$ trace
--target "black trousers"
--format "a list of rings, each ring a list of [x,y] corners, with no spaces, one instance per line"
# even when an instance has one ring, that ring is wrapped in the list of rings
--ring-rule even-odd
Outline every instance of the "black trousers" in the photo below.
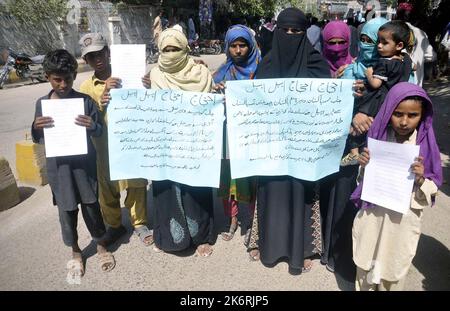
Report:
[[[87,228],[91,235],[94,240],[97,240],[102,237],[105,233],[105,227],[98,202],[90,204],[81,204],[81,209],[83,218]],[[78,239],[77,227],[78,219],[78,209],[73,211],[64,211],[58,208],[59,214],[59,218],[61,226],[62,234],[63,241],[65,245],[71,247],[77,243]]]

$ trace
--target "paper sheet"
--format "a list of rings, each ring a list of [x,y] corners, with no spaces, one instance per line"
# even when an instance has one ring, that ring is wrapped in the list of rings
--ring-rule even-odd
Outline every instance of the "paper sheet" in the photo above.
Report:
[[[363,186],[361,199],[368,202],[405,214],[410,206],[412,192],[415,176],[410,171],[410,167],[419,155],[419,146],[410,144],[401,144],[376,140],[369,137],[368,142],[368,148],[370,152],[370,160],[365,169]]]
[[[74,155],[87,154],[87,147],[86,128],[75,124],[75,120],[78,115],[84,115],[84,102],[82,98],[72,98],[68,99],[62,99],[42,100],[42,116],[49,116],[53,118],[54,122],[54,127],[44,129],[45,147],[46,157],[53,157]]]
[[[119,45],[111,45],[111,55],[112,77],[116,77],[122,79],[122,88],[136,88],[140,89],[144,88],[141,78],[146,74],[146,48],[144,44],[123,44]]]

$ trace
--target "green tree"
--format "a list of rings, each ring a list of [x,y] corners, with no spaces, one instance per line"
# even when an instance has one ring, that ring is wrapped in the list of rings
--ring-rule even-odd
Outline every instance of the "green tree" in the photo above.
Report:
[[[69,8],[67,8],[67,0],[7,0],[6,5],[7,12],[16,18],[20,23],[25,24],[31,24],[35,25],[39,24],[43,20],[50,19],[54,19],[59,20],[63,18],[67,15]]]
[[[238,12],[243,15],[262,16],[271,15],[275,11],[275,7],[276,1],[274,0],[230,0],[233,7],[234,12]]]
[[[388,6],[392,7],[397,5],[397,0],[386,0],[386,2],[387,6]]]
[[[229,0],[233,6],[233,10],[243,15],[264,16],[269,16],[273,15],[276,11],[289,6],[296,7],[301,9],[305,12],[314,14],[318,13],[317,1],[309,0]]]

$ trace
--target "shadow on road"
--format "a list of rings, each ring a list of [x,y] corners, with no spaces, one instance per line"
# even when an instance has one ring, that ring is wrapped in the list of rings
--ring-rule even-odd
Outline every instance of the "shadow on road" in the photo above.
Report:
[[[450,290],[450,253],[448,248],[443,244],[434,238],[426,235],[422,234],[419,240],[417,252],[415,257],[412,263],[424,277],[423,283],[422,285],[425,290],[434,291]]]
[[[32,196],[32,195],[36,190],[37,189],[30,187],[22,186],[20,187],[19,188],[20,202],[22,202],[26,200],[30,197]]]

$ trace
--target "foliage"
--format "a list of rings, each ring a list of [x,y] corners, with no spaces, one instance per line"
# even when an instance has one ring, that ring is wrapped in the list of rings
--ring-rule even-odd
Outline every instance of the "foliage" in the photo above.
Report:
[[[6,9],[8,13],[15,17],[20,23],[25,24],[30,24],[35,25],[39,24],[42,20],[51,19],[59,20],[64,18],[67,14],[69,9],[67,7],[67,0],[7,0],[6,5]]]
[[[265,16],[273,14],[275,10],[275,2],[277,1],[271,0],[230,0],[233,7],[233,12],[238,12],[243,15],[260,16]]]
[[[235,12],[238,12],[243,15],[262,16],[273,16],[276,11],[289,6],[297,7],[301,9],[307,13],[317,13],[317,1],[307,0],[230,0],[231,3]]]
[[[393,7],[397,6],[397,2],[399,1],[395,0],[386,0],[387,7],[388,6]]]

